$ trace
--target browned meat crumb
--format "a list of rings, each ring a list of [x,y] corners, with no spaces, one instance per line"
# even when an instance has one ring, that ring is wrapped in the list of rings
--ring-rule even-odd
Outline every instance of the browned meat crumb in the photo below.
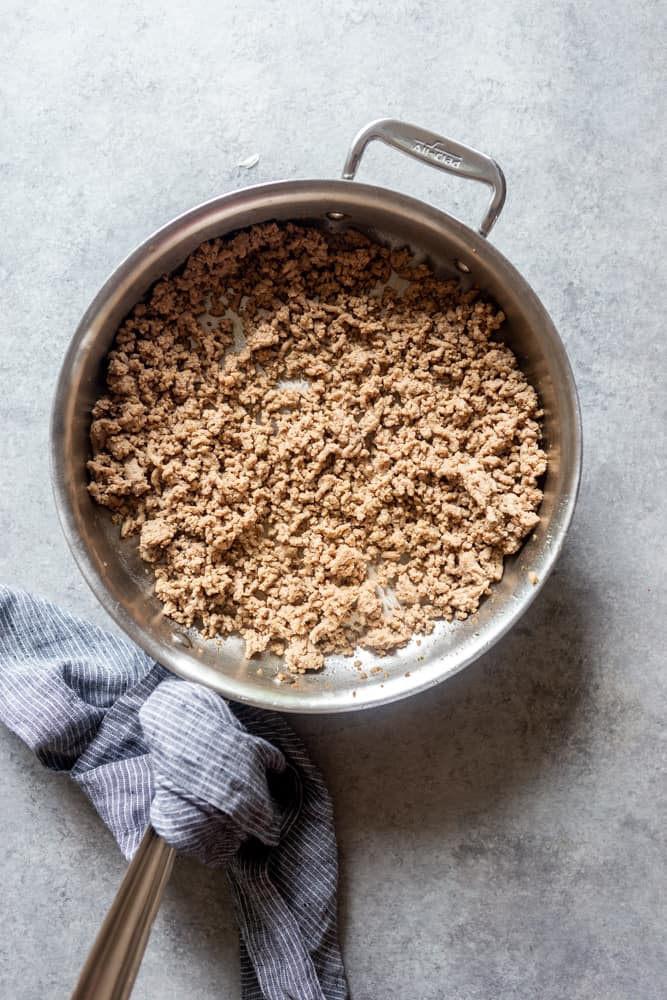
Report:
[[[437,619],[466,618],[503,573],[503,556],[516,551],[535,524],[542,495],[538,483],[547,463],[540,447],[539,403],[509,348],[492,338],[505,317],[491,304],[415,263],[407,251],[389,251],[352,230],[337,236],[294,225],[270,223],[198,247],[179,272],[160,280],[120,327],[108,359],[107,392],[93,407],[89,490],[96,501],[110,508],[123,536],[137,535],[141,557],[153,566],[156,593],[169,616],[187,626],[195,624],[208,636],[243,635],[248,657],[267,649],[282,655],[291,673],[317,669],[330,652],[352,653],[357,644],[381,655],[405,644],[414,633],[429,633]],[[402,295],[385,283],[393,271],[410,282]]]

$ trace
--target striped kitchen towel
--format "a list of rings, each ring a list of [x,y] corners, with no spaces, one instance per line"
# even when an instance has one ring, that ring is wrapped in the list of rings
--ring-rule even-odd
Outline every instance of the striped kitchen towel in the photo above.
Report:
[[[0,719],[34,750],[42,764],[56,771],[67,771],[85,792],[129,859],[149,822],[177,850],[210,865],[225,866],[232,888],[240,927],[242,995],[245,1000],[338,1000],[348,995],[337,937],[337,856],[331,803],[327,788],[298,737],[279,715],[228,702],[214,692],[174,677],[128,641],[73,617],[45,600],[0,585]]]

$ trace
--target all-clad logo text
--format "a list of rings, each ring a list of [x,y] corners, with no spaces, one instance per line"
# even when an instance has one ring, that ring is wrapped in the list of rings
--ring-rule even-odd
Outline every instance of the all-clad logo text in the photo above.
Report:
[[[421,142],[417,140],[413,140],[413,151],[424,156],[431,158],[445,165],[456,169],[460,167],[462,162],[462,158],[448,151],[441,143],[437,142],[430,145]]]

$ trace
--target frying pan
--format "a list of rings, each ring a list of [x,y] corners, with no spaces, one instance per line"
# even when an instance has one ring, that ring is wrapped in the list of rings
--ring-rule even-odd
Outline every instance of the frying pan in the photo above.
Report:
[[[213,199],[187,212],[154,233],[117,268],[93,300],[72,337],[59,377],[52,416],[51,451],[56,503],[63,528],[79,568],[103,606],[120,627],[152,657],[186,679],[202,683],[237,701],[286,712],[327,713],[367,708],[412,695],[446,679],[487,651],[522,615],[538,593],[557,559],[573,514],[581,468],[581,428],[575,384],[563,344],[543,305],[521,275],[486,239],[505,202],[505,179],[492,158],[457,142],[406,123],[385,119],[368,124],[354,139],[340,180],[293,180],[257,185]],[[354,657],[329,656],[321,672],[309,674],[288,685],[277,681],[283,662],[271,653],[246,661],[239,637],[213,642],[168,620],[152,590],[152,573],[139,557],[136,538],[122,540],[107,511],[93,502],[87,490],[86,460],[90,457],[89,429],[92,405],[104,389],[104,360],[119,324],[159,277],[176,269],[201,242],[268,220],[290,220],[336,231],[352,226],[389,247],[407,246],[442,276],[458,275],[465,287],[474,285],[500,305],[507,318],[500,335],[516,353],[522,368],[538,393],[544,410],[544,446],[548,457],[540,524],[519,552],[506,560],[504,576],[476,614],[461,622],[439,622],[431,635],[381,659],[382,671],[361,681],[352,660],[377,663],[377,659],[362,651]],[[352,182],[367,143],[377,139],[435,168],[486,184],[491,194],[488,209],[477,232],[446,213],[411,197],[380,187]]]
[[[51,442],[52,476],[60,521],[81,572],[108,613],[150,656],[186,679],[204,684],[235,700],[285,712],[326,713],[367,708],[414,694],[446,679],[483,654],[514,625],[539,593],[559,554],[574,511],[581,470],[581,425],[575,384],[563,344],[544,307],[522,276],[486,239],[504,205],[506,189],[503,173],[493,159],[463,144],[407,123],[382,118],[361,129],[350,148],[341,180],[293,180],[252,186],[214,199],[188,211],[153,234],[116,269],[93,300],[72,337],[59,377],[52,415]],[[104,360],[120,323],[158,278],[174,270],[204,241],[270,220],[289,220],[337,232],[352,226],[388,247],[406,247],[443,277],[458,275],[464,287],[476,286],[500,306],[507,318],[500,335],[516,354],[521,367],[537,391],[544,411],[543,431],[548,463],[538,527],[517,554],[506,560],[503,578],[473,616],[462,622],[439,623],[431,635],[381,660],[383,670],[362,682],[349,657],[330,656],[321,672],[305,675],[292,685],[277,682],[282,661],[265,653],[260,663],[244,659],[241,639],[212,642],[169,621],[153,592],[150,570],[139,560],[136,539],[121,540],[108,512],[94,503],[87,490],[86,460],[90,457],[89,431],[92,405],[104,389]],[[173,850],[149,828],[133,860],[93,948],[74,993],[76,1000],[123,1000],[130,992],[173,859]],[[477,231],[430,205],[389,189],[353,182],[366,145],[375,139],[437,169],[484,184],[491,190],[488,208]]]

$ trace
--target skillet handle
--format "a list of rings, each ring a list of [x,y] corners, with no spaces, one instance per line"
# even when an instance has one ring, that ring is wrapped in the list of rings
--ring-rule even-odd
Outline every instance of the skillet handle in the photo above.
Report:
[[[159,905],[174,862],[175,851],[149,826],[131,861],[115,898],[107,914],[75,987],[71,1000],[126,1000],[130,995]]]
[[[491,200],[478,232],[486,238],[495,223],[504,205],[506,194],[506,182],[500,166],[490,157],[470,147],[417,126],[391,119],[378,119],[365,126],[355,137],[349,150],[343,171],[343,179],[353,180],[366,147],[372,140],[378,140],[406,154],[444,171],[483,183],[492,189]]]

